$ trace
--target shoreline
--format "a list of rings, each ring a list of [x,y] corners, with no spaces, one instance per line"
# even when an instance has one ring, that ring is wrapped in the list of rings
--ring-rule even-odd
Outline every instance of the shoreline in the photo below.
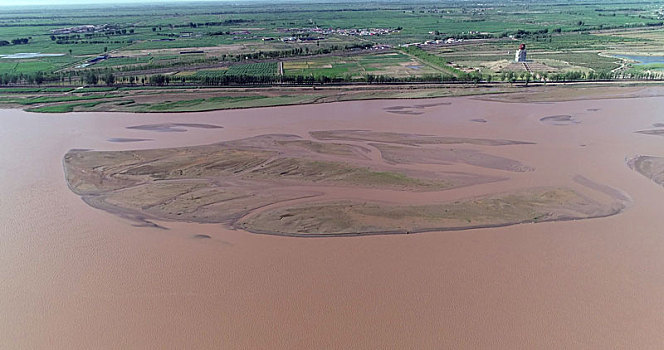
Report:
[[[561,102],[594,99],[608,99],[642,97],[638,90],[653,89],[664,89],[664,81],[591,81],[593,82],[535,83],[525,85],[521,83],[439,84],[395,85],[391,86],[371,85],[272,87],[180,87],[135,89],[127,90],[120,88],[96,92],[79,93],[72,91],[63,93],[53,92],[45,94],[12,92],[3,94],[0,87],[0,108],[19,109],[34,113],[58,114],[76,112],[116,112],[141,114],[206,112],[301,105],[310,105],[352,101],[401,100],[416,100],[438,98],[471,96],[481,100],[488,100],[509,103],[520,103],[524,100],[511,100],[510,96],[530,93],[529,102]],[[55,102],[32,100],[34,95],[43,95]],[[583,89],[585,94],[565,93],[565,92]],[[625,89],[637,90],[626,94]],[[651,96],[664,96],[663,92]],[[588,92],[598,92],[588,97]]]

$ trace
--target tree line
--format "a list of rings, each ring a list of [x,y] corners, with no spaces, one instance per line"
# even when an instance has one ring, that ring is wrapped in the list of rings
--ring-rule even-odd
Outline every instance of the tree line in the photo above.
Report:
[[[4,40],[0,40],[0,46],[7,46],[11,44],[14,45],[21,45],[28,44],[30,39],[30,37],[28,38],[17,38],[13,39],[10,41]]]
[[[475,72],[462,72],[456,76],[445,74],[433,74],[420,76],[400,77],[369,74],[359,78],[348,75],[335,76],[319,75],[288,75],[284,76],[272,75],[236,75],[228,74],[213,76],[182,76],[178,77],[162,74],[118,77],[111,71],[89,71],[82,73],[75,72],[59,73],[47,73],[39,71],[32,73],[6,73],[0,74],[0,86],[10,86],[56,84],[65,86],[86,85],[100,85],[113,86],[117,84],[124,85],[152,85],[157,86],[176,85],[209,86],[258,85],[269,85],[288,84],[299,85],[359,83],[378,84],[401,83],[490,83],[494,81],[500,81],[508,83],[523,83],[538,82],[542,83],[553,82],[570,82],[620,80],[664,80],[664,75],[652,72],[572,71],[556,73],[538,72],[520,72],[506,71],[497,76]]]

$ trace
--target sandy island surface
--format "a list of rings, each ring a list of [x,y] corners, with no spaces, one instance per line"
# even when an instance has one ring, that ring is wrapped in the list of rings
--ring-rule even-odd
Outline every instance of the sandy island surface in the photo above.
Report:
[[[296,135],[266,135],[203,146],[167,149],[105,152],[101,151],[69,151],[64,158],[65,172],[69,187],[91,205],[147,225],[157,225],[152,220],[178,220],[205,223],[225,223],[229,226],[257,233],[308,237],[429,232],[503,226],[521,223],[580,219],[614,215],[625,207],[619,198],[597,199],[579,194],[570,188],[525,188],[510,192],[449,202],[425,199],[416,204],[401,203],[395,191],[432,192],[507,180],[510,172],[530,172],[534,169],[516,160],[489,154],[491,148],[510,145],[528,148],[534,143],[511,140],[471,138],[351,130],[311,131],[311,137],[328,142],[303,139]],[[368,188],[381,195],[381,202],[361,198],[344,204],[337,201],[354,199],[336,196],[334,202],[329,202],[330,195],[342,193],[344,188],[352,188],[355,199]],[[417,165],[444,164],[451,170],[446,171],[416,170]],[[506,173],[500,177],[487,174],[482,169],[502,170]],[[462,145],[479,145],[481,150],[467,149]],[[473,166],[465,173],[459,164]],[[295,200],[305,198],[309,201],[290,204]],[[398,167],[409,163],[410,168]]]

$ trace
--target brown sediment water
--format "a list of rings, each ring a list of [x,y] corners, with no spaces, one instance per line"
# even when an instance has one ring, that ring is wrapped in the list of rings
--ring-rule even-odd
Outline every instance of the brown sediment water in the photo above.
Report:
[[[663,138],[636,133],[662,121],[663,97],[625,99],[585,100],[540,104],[482,101],[471,98],[454,98],[425,101],[366,101],[201,113],[132,115],[111,113],[33,114],[15,110],[0,110],[0,348],[96,349],[137,348],[258,348],[270,349],[355,348],[488,348],[497,349],[622,348],[657,349],[664,343],[664,241],[661,222],[664,188],[629,167],[627,161],[639,156],[664,157]],[[89,206],[67,187],[63,171],[63,157],[70,149],[111,150],[146,149],[203,145],[269,134],[297,135],[308,140],[311,132],[325,130],[362,130],[480,140],[519,140],[533,143],[492,146],[462,143],[459,148],[490,152],[492,156],[515,160],[534,170],[519,172],[461,164],[407,164],[412,170],[477,172],[507,179],[437,192],[388,191],[402,203],[457,200],[539,186],[575,188],[582,195],[619,199],[628,204],[619,214],[591,219],[525,224],[503,227],[417,234],[308,239],[254,234],[222,225],[158,220],[158,227],[137,227],[135,222]],[[329,194],[330,200],[388,202],[384,190],[348,188]],[[126,127],[158,124],[216,125],[224,128],[186,128],[186,132],[163,133]],[[387,112],[389,107],[410,104],[422,113],[415,118]],[[578,123],[554,126],[540,121],[541,117],[571,115]],[[108,142],[113,138],[149,138],[154,141],[129,143]],[[365,154],[375,163],[381,155],[374,148]],[[472,119],[484,119],[488,123],[468,123]],[[294,206],[309,199],[295,199]]]

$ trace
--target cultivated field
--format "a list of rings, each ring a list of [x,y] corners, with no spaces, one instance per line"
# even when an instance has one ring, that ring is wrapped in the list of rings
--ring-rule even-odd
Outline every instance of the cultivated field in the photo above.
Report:
[[[29,103],[33,111],[58,112],[78,110],[182,111],[256,106],[235,103],[234,95],[192,98],[179,96],[183,90],[161,90],[158,94],[174,96],[153,98],[152,87],[175,86],[182,88],[209,86],[243,87],[373,84],[438,83],[458,82],[494,84],[570,82],[604,80],[660,80],[663,76],[664,16],[658,6],[636,0],[619,4],[569,3],[550,0],[534,3],[500,3],[485,5],[453,1],[444,4],[387,2],[370,5],[353,2],[329,4],[281,4],[241,3],[229,8],[208,4],[125,5],[109,8],[101,5],[63,6],[48,8],[50,16],[45,16],[35,7],[6,7],[0,17],[0,87],[0,103],[15,106],[30,99],[30,92],[47,92],[40,87],[71,89],[61,91],[60,101],[42,101],[39,106]],[[130,94],[113,94],[95,102],[62,104],[82,86],[106,86],[131,89],[136,98],[116,100]],[[514,52],[520,43],[527,44],[528,64],[514,63]],[[318,100],[303,98],[295,102],[306,103]],[[648,62],[641,62],[638,57],[649,57]]]

